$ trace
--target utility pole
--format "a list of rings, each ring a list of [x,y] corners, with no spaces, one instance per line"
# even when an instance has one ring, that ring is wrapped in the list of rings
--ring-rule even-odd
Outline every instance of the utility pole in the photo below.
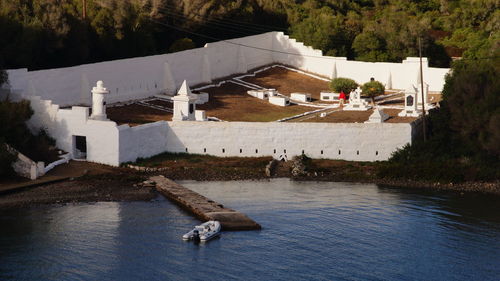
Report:
[[[419,50],[420,64],[421,91],[422,107],[423,118],[422,116],[423,124],[423,138],[424,142],[425,142],[427,138],[426,131],[426,114],[425,109],[424,90],[424,79],[423,74],[422,55],[422,44],[420,36],[418,39]]]
[[[82,17],[84,21],[86,18],[86,0],[82,0]]]

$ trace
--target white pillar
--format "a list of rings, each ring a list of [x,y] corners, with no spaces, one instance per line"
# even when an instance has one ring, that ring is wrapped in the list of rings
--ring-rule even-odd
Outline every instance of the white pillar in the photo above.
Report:
[[[89,118],[96,120],[108,120],[106,114],[106,110],[105,95],[109,94],[109,92],[105,87],[104,89],[103,81],[98,81],[95,88],[94,86],[91,92],[92,92],[92,114]]]

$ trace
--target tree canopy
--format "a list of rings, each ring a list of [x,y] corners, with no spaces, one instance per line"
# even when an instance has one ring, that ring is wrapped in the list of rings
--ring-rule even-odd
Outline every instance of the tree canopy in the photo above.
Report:
[[[7,68],[27,67],[33,69],[68,66],[99,61],[156,54],[176,50],[180,39],[192,40],[195,46],[202,46],[213,38],[224,39],[256,34],[274,30],[286,32],[306,44],[322,50],[326,55],[345,56],[351,59],[374,61],[400,61],[408,56],[414,56],[418,54],[417,37],[423,38],[424,56],[429,56],[431,65],[448,67],[452,56],[475,58],[492,56],[491,49],[500,43],[500,8],[497,0],[427,0],[413,1],[391,0],[308,0],[304,1],[286,0],[256,0],[240,1],[218,0],[209,1],[197,0],[87,0],[86,19],[82,19],[82,0],[0,0],[0,34],[2,41],[0,48],[0,62]],[[209,37],[198,36],[190,32],[203,34]]]

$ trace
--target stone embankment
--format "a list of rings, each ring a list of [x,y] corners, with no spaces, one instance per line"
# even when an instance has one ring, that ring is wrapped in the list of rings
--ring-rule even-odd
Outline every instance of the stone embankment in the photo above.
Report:
[[[228,208],[193,191],[180,185],[169,179],[162,176],[155,176],[150,178],[150,180],[156,182],[156,189],[162,194],[193,214],[194,216],[203,221],[216,220],[220,222],[223,230],[256,230],[261,229],[260,225],[248,217],[244,214]]]

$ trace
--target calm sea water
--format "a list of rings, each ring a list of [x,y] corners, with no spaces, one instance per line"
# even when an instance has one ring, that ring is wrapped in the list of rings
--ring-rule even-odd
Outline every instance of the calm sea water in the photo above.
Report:
[[[283,178],[269,182],[184,182],[183,184],[225,205],[246,213],[264,227],[261,231],[223,232],[221,237],[206,244],[197,245],[180,240],[182,235],[198,222],[176,206],[161,197],[152,202],[98,203],[39,207],[22,210],[0,212],[0,280],[278,280],[500,280],[500,200],[486,197],[436,193],[427,193],[385,188],[364,184],[291,182]]]

